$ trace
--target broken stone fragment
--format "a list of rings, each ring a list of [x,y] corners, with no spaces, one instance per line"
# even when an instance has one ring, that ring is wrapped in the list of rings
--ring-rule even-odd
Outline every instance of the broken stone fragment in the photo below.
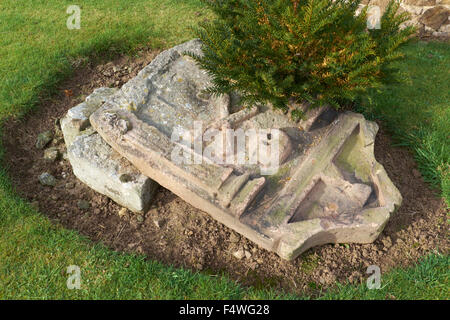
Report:
[[[69,110],[64,118],[60,120],[61,127],[67,148],[81,132],[85,130],[90,126],[89,119],[90,115],[102,105],[106,98],[116,93],[118,89],[114,88],[107,88],[103,87],[101,88],[95,89],[93,93],[87,97],[85,101],[74,107]]]
[[[131,165],[128,161],[124,159],[118,154],[108,145],[103,140],[97,133],[89,135],[78,135],[68,149],[68,157],[76,177],[91,188],[107,196],[122,206],[134,212],[143,212],[148,209],[157,186],[155,182],[144,176]]]
[[[68,190],[74,189],[75,187],[75,183],[71,182],[69,182],[65,184],[65,188]]]
[[[85,200],[79,200],[77,203],[77,207],[81,210],[88,210],[90,207],[91,206],[89,202]]]
[[[43,149],[52,141],[53,137],[53,133],[50,131],[45,131],[47,132],[40,133],[37,138],[36,144],[36,148],[39,149]]]
[[[127,212],[127,208],[121,208],[118,213],[119,217],[124,218],[122,217],[126,216]]]
[[[233,254],[234,257],[240,260],[244,258],[245,257],[245,253],[244,250],[240,249],[236,251]]]
[[[59,149],[55,147],[53,147],[46,149],[44,152],[44,159],[50,162],[54,162],[55,161],[59,158],[60,154]]]
[[[149,207],[158,183],[144,176],[109,146],[95,131],[90,125],[88,116],[102,105],[106,98],[114,94],[118,89],[104,88],[99,88],[86,98],[86,101],[69,110],[65,117],[61,121],[61,126],[67,148],[67,157],[72,166],[75,176],[84,183],[96,191],[107,196],[119,204],[134,212],[143,212]]]
[[[41,174],[38,179],[41,184],[45,186],[55,186],[57,182],[56,178],[52,175],[46,172],[45,172]]]

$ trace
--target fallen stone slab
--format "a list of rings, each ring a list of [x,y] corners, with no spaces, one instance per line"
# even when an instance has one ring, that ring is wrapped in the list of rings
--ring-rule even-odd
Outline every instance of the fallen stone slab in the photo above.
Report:
[[[145,212],[149,207],[158,184],[154,181],[140,173],[129,161],[122,157],[108,145],[94,129],[90,126],[89,117],[95,110],[99,108],[107,97],[113,95],[118,89],[99,88],[86,98],[86,101],[69,110],[65,117],[61,121],[61,126],[67,148],[67,156],[76,177],[91,188],[96,191],[107,196],[122,206],[134,212]]]
[[[378,128],[376,124],[365,120],[362,115],[349,112],[338,113],[328,109],[304,109],[307,119],[298,124],[268,106],[256,106],[239,110],[227,95],[221,97],[209,96],[202,91],[212,83],[210,79],[185,52],[201,53],[201,41],[193,40],[161,53],[134,78],[124,85],[119,92],[107,98],[102,106],[90,116],[90,122],[105,141],[143,173],[196,207],[208,213],[216,219],[266,249],[275,252],[285,259],[293,259],[308,248],[327,243],[351,242],[366,243],[374,241],[383,229],[390,216],[401,203],[401,196],[381,165],[375,160],[373,151],[375,138]]]
[[[134,212],[143,212],[148,209],[155,191],[158,185],[154,181],[143,175],[130,163],[111,148],[96,132],[92,134],[83,134],[77,137],[68,149],[68,157],[76,177],[91,188],[98,192],[107,196],[122,206]]]

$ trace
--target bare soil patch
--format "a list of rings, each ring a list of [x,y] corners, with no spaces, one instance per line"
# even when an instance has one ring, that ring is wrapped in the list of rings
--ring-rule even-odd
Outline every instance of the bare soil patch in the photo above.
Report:
[[[106,64],[80,66],[74,76],[60,87],[59,94],[41,103],[40,107],[20,121],[12,119],[5,124],[3,139],[6,152],[4,161],[17,192],[55,222],[74,230],[117,251],[136,252],[164,263],[212,274],[224,273],[244,285],[271,287],[292,292],[314,294],[333,285],[338,281],[365,282],[367,265],[379,265],[383,273],[395,266],[408,266],[422,256],[433,251],[448,253],[449,246],[447,220],[447,210],[444,202],[422,179],[410,152],[403,148],[393,147],[382,126],[376,140],[375,154],[403,195],[403,205],[392,217],[381,236],[373,244],[326,245],[310,249],[292,262],[284,261],[276,255],[258,247],[235,232],[214,220],[207,214],[191,206],[166,189],[160,187],[152,208],[143,215],[139,216],[124,210],[105,196],[96,193],[77,180],[73,174],[68,160],[60,160],[51,163],[43,159],[44,151],[35,149],[36,136],[41,132],[54,129],[55,121],[63,116],[68,109],[79,103],[96,88],[102,86],[120,86],[138,73],[158,52],[141,50],[139,58],[122,57]],[[37,177],[44,172],[49,172],[57,178],[58,183],[54,188],[41,186]],[[238,259],[232,254],[240,249],[247,250],[250,256]],[[81,199],[89,202],[90,208],[82,211],[77,204]],[[56,139],[51,145],[64,150],[63,141]]]

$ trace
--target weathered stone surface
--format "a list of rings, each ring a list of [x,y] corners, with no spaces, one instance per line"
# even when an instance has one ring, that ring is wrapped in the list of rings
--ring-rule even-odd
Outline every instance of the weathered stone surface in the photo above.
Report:
[[[60,154],[59,149],[55,147],[53,147],[46,149],[44,152],[44,159],[50,162],[54,162],[55,161],[59,158]]]
[[[421,17],[419,21],[423,23],[429,27],[435,30],[439,30],[441,26],[445,24],[446,25],[450,23],[449,19],[450,15],[450,9],[446,8],[442,6],[438,6],[427,10],[426,11]]]
[[[446,27],[450,24],[448,13],[450,10],[450,0],[400,0],[400,6],[399,13],[406,12],[410,14],[410,20],[403,24],[405,26],[412,25],[417,27],[419,31],[427,31],[433,33],[438,33],[435,35],[449,35],[450,31],[450,27]],[[383,13],[390,0],[363,0],[361,7],[366,5],[373,6],[377,6],[381,9],[381,13]]]
[[[94,190],[107,196],[119,204],[135,212],[142,212],[148,209],[158,184],[142,174],[110,147],[93,129],[90,125],[89,120],[91,113],[98,109],[107,97],[115,93],[118,89],[101,88],[96,90],[83,103],[69,110],[67,114],[61,121],[61,126],[67,147],[67,156],[72,166],[75,176]]]
[[[93,189],[102,194],[106,195],[119,204],[135,212],[142,212],[148,209],[157,186],[155,182],[143,175],[138,171],[125,159],[120,156],[107,144],[103,140],[97,133],[79,135],[68,148],[68,156],[74,172],[78,179]],[[126,176],[130,179],[123,180],[122,176]]]
[[[215,98],[202,94],[202,89],[209,86],[210,78],[184,52],[201,52],[201,44],[197,39],[163,52],[115,95],[107,98],[103,106],[91,115],[90,121],[104,140],[143,173],[196,207],[209,213],[216,219],[263,247],[277,253],[285,259],[292,259],[310,247],[326,243],[349,242],[367,243],[375,240],[384,227],[390,215],[401,204],[401,195],[389,179],[384,169],[374,158],[373,147],[378,126],[355,113],[338,113],[327,109],[307,111],[308,119],[299,125],[267,106],[256,106],[250,109],[241,109],[231,106],[229,97]],[[245,151],[231,153],[232,162],[220,162],[229,155],[217,151],[220,144],[230,148],[239,137],[229,136],[229,129],[239,132],[258,131],[260,135],[257,142],[244,138]],[[259,150],[254,149],[255,144],[269,149],[268,157],[280,164],[274,171]],[[219,138],[212,141],[205,138],[206,129],[217,129]],[[250,159],[258,154],[257,162],[240,163],[239,159]],[[192,161],[179,161],[180,150],[184,158]],[[201,129],[196,128],[197,121],[202,121]],[[200,130],[200,141],[194,133]],[[280,129],[268,133],[267,129]],[[183,136],[184,140],[173,138]],[[173,134],[181,131],[184,135]]]
[[[85,102],[82,103],[74,107],[69,110],[64,118],[60,120],[61,128],[63,133],[66,146],[69,146],[81,132],[87,129],[90,127],[89,118],[92,113],[99,108],[106,98],[117,92],[117,88],[107,88],[103,87],[101,88],[95,89],[93,93],[86,98]]]

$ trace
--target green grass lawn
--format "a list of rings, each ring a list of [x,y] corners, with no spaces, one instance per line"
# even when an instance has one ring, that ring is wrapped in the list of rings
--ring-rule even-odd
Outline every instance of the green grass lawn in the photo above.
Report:
[[[405,60],[395,62],[391,66],[397,70],[395,76],[397,83],[387,85],[378,91],[373,90],[366,101],[361,104],[359,108],[367,117],[380,119],[387,127],[394,138],[396,144],[408,147],[415,151],[416,160],[423,177],[441,192],[450,207],[450,50],[450,44],[442,42],[430,42],[416,41],[404,48]]]
[[[134,255],[112,252],[100,244],[94,244],[74,232],[53,224],[16,195],[6,173],[6,168],[0,167],[0,299],[24,298],[39,299],[75,298],[80,299],[178,299],[301,298],[273,291],[242,287],[225,276],[214,276],[177,269]],[[197,14],[202,8],[199,0],[78,0],[81,10],[81,30],[67,30],[66,25],[66,9],[73,1],[49,0],[1,0],[0,7],[0,123],[10,116],[19,117],[38,105],[39,98],[51,95],[58,83],[71,74],[73,61],[79,58],[98,59],[123,53],[133,54],[138,47],[156,47],[165,48],[192,38],[191,27],[207,13]],[[405,50],[409,60],[398,62],[399,76],[405,83],[386,87],[382,92],[372,92],[370,101],[363,102],[366,115],[382,119],[392,131],[398,142],[414,149],[422,174],[437,186],[442,186],[443,194],[449,199],[449,87],[450,44],[440,43],[419,43],[410,44]],[[395,270],[384,276],[381,290],[368,290],[366,286],[339,285],[337,289],[324,294],[323,299],[384,298],[392,296],[401,299],[429,298],[434,299],[448,299],[449,257],[437,254],[429,256],[412,268]],[[70,265],[81,266],[82,278],[81,290],[68,290],[66,268]]]

